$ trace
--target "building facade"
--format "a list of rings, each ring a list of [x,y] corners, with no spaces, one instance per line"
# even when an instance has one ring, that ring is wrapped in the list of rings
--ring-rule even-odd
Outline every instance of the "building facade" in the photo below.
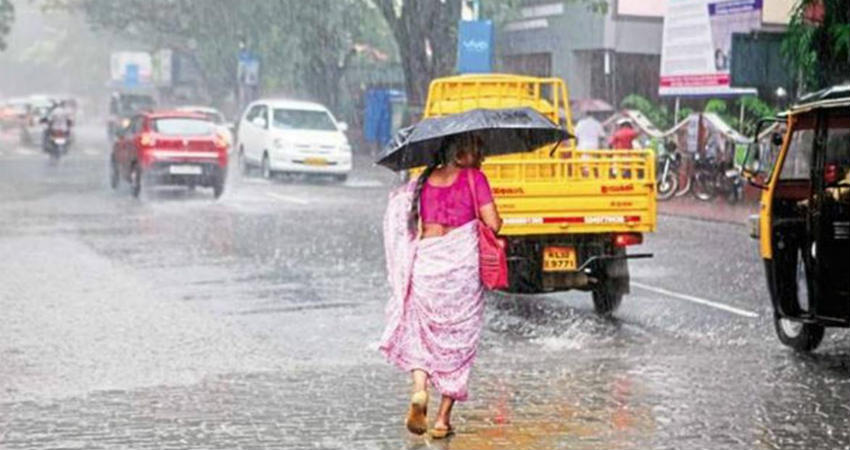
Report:
[[[628,94],[636,94],[658,101],[658,92],[663,32],[663,20],[668,0],[609,0],[605,11],[595,10],[586,1],[526,0],[520,10],[519,17],[503,26],[496,37],[497,69],[504,72],[561,77],[567,81],[572,99],[591,98],[603,99],[616,106]],[[763,29],[782,30],[786,24],[795,0],[770,0],[764,2]]]
[[[506,24],[497,36],[498,68],[505,72],[529,74],[539,76],[557,76],[565,79],[570,87],[572,98],[599,98],[616,105],[626,95],[634,93],[656,99],[660,61],[664,0],[612,0],[606,11],[594,10],[584,2],[540,1],[529,0],[521,9],[519,18]]]

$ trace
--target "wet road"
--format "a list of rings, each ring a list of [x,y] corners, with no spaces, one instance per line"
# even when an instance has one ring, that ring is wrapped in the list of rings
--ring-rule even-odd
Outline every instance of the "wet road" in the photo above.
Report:
[[[471,386],[471,400],[455,409],[456,437],[443,443],[410,436],[401,427],[409,388],[406,377],[384,363],[375,350],[386,294],[379,225],[391,176],[363,165],[345,185],[323,180],[262,180],[231,175],[225,195],[217,202],[207,190],[166,189],[149,192],[142,202],[132,199],[126,185],[113,193],[106,183],[106,149],[98,128],[86,129],[75,153],[54,167],[40,154],[0,140],[0,449],[282,448],[627,449],[664,448],[850,448],[850,338],[845,331],[830,330],[818,353],[804,357],[782,347],[774,336],[760,261],[744,227],[666,217],[644,246],[657,258],[632,263],[633,289],[612,321],[595,317],[588,294],[575,293],[534,296],[489,295],[486,328]]]

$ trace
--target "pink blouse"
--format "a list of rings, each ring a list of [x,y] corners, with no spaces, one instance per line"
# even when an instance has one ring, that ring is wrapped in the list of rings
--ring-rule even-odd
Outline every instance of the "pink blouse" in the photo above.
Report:
[[[489,183],[485,175],[479,169],[462,169],[458,174],[454,182],[448,186],[434,186],[426,181],[421,193],[421,216],[423,223],[432,223],[452,227],[457,227],[472,221],[476,216],[468,177],[472,177],[473,183],[476,193],[479,208],[493,202],[493,197]]]

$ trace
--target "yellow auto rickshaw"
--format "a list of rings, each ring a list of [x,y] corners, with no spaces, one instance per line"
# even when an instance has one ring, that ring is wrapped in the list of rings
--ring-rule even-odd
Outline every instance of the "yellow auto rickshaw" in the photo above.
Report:
[[[755,143],[748,152],[745,167],[745,174],[751,183],[763,189],[759,215],[751,218],[751,235],[760,241],[760,252],[765,264],[767,282],[774,310],[775,328],[781,343],[801,351],[812,351],[823,339],[825,327],[850,327],[850,85],[834,87],[808,95],[780,116],[760,122],[755,134],[771,121],[776,130],[765,147]]]

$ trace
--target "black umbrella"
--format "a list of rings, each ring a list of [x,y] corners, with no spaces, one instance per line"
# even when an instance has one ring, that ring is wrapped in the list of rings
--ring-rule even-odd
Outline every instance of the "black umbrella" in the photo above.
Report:
[[[445,146],[447,139],[469,134],[478,137],[482,143],[482,154],[489,156],[532,151],[548,145],[554,145],[572,136],[565,130],[538,112],[529,107],[504,109],[475,109],[463,113],[426,119],[412,126],[400,130],[391,143],[386,146],[376,163],[397,171],[428,165],[435,162],[439,153]]]

